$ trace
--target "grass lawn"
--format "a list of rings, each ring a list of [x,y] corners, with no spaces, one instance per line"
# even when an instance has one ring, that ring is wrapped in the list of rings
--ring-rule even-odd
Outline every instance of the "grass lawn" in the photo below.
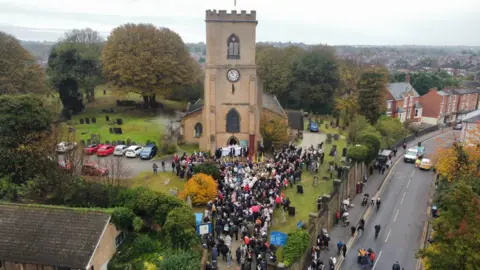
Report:
[[[180,153],[181,152],[186,152],[188,154],[192,154],[194,152],[199,152],[200,149],[198,144],[181,144],[183,145],[178,145]]]
[[[74,115],[71,121],[66,122],[75,128],[73,132],[67,132],[68,125],[64,123],[60,126],[63,132],[64,140],[78,141],[91,139],[92,135],[98,135],[102,142],[116,140],[127,141],[128,139],[139,144],[146,144],[147,141],[159,142],[165,127],[171,117],[164,115],[157,115],[153,112],[129,107],[118,107],[115,100],[133,100],[139,103],[143,102],[142,96],[134,93],[126,94],[118,93],[112,90],[107,90],[106,95],[102,92],[106,87],[102,85],[96,87],[96,94],[95,101],[86,104],[85,111],[78,115]],[[159,98],[158,101],[164,104],[165,107],[176,109],[181,109],[186,107],[185,103],[173,101],[166,101]],[[87,118],[96,117],[96,123],[84,124],[80,124],[80,118]],[[112,127],[121,127],[124,134],[111,134],[108,129]],[[101,111],[104,109],[111,109],[115,109],[116,113],[107,113]],[[116,125],[115,121],[118,118],[123,119],[123,125]],[[110,116],[110,121],[106,122],[106,116]]]

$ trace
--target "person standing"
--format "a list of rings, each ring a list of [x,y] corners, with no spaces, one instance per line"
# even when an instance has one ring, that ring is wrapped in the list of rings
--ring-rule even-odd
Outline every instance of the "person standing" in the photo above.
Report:
[[[232,263],[232,254],[229,248],[227,255],[227,267],[230,267]]]
[[[153,167],[153,172],[155,175],[158,174],[158,165],[155,163],[153,163],[152,169]]]
[[[345,243],[342,248],[343,257],[346,258],[347,247]]]
[[[397,153],[397,149],[395,146],[393,149],[393,153],[396,158]]]
[[[340,239],[337,243],[337,245],[338,253],[336,254],[340,255],[340,253],[344,245],[344,244]]]
[[[355,226],[351,226],[351,236],[353,237],[355,235],[356,227]]]
[[[161,163],[162,169],[163,170],[161,171],[166,172],[165,166],[165,162],[163,159]]]

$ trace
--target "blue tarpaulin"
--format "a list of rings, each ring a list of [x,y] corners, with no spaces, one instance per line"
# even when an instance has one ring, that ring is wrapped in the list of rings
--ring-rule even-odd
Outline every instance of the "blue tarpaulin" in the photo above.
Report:
[[[272,245],[279,246],[283,246],[286,244],[287,238],[288,237],[287,234],[280,232],[276,231],[272,231],[270,235],[270,244]]]
[[[202,223],[203,221],[203,213],[195,213],[196,225],[198,225]]]

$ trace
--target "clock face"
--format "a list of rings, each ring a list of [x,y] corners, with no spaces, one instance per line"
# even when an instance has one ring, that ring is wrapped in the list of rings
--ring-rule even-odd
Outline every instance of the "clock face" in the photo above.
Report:
[[[239,80],[240,76],[240,72],[238,70],[234,69],[230,69],[227,73],[227,77],[230,82],[237,82]]]

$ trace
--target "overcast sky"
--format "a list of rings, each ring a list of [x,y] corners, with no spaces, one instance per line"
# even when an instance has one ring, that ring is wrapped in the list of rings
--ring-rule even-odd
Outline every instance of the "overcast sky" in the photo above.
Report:
[[[256,10],[259,22],[257,30],[257,41],[303,42],[310,44],[325,43],[333,45],[403,45],[407,44],[428,45],[480,45],[480,0],[309,0],[237,0],[237,9]],[[89,27],[101,32],[105,37],[116,26],[129,22],[144,22],[170,28],[180,34],[185,42],[194,42],[205,41],[205,29],[204,18],[206,9],[234,9],[233,0],[46,0],[0,0],[0,30],[10,33],[23,40],[44,40],[55,41],[68,29]]]

